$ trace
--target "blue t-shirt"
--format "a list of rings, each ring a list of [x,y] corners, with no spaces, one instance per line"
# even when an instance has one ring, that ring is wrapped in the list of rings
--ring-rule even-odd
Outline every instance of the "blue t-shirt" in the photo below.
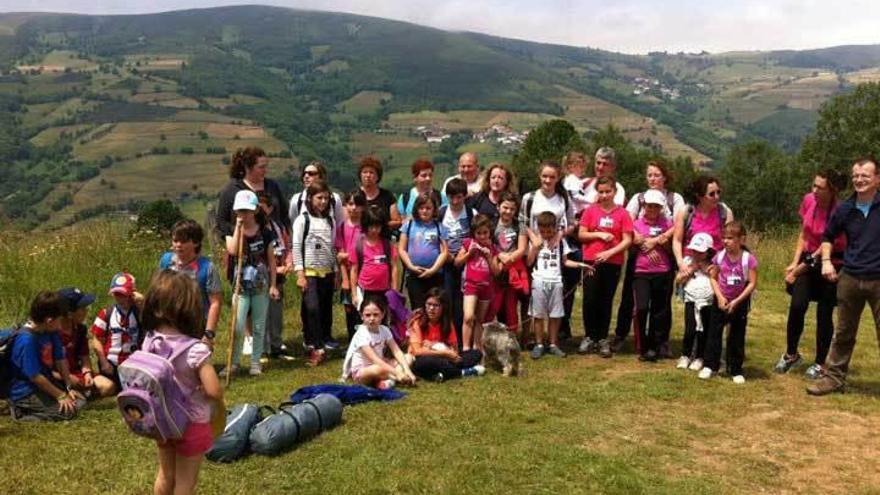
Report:
[[[24,329],[16,336],[13,346],[11,356],[12,379],[10,391],[10,400],[17,401],[22,399],[37,391],[37,387],[32,383],[31,378],[41,374],[51,380],[54,362],[64,359],[64,350],[59,332],[35,333]]]
[[[446,241],[449,254],[454,257],[461,248],[464,239],[470,237],[470,224],[467,213],[463,207],[459,213],[457,218],[450,208],[446,208],[445,215],[440,219],[440,227],[442,238]]]
[[[413,264],[420,267],[431,268],[441,252],[441,247],[440,230],[435,222],[426,223],[416,220],[410,220],[402,227],[401,232],[408,234],[407,245],[407,252]]]

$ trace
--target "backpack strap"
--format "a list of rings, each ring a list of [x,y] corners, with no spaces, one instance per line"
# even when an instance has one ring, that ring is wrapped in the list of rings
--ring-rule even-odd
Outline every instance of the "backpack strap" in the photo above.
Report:
[[[719,202],[717,207],[720,221],[720,225],[722,230],[727,223],[727,207],[723,202]]]
[[[695,209],[694,206],[689,204],[687,207],[685,220],[684,225],[684,231],[686,237],[689,232],[691,228]]]
[[[534,202],[534,192],[529,192],[526,197],[526,201],[525,216],[527,221],[527,225],[531,225],[531,214]]]
[[[310,216],[307,210],[303,212],[304,219],[303,232],[301,244],[301,254],[304,268],[305,268],[306,256],[306,242],[310,227]]]
[[[172,259],[173,257],[173,253],[169,251],[164,253],[160,259],[159,267],[163,270],[170,268]]]
[[[409,204],[411,193],[411,189],[407,189],[403,194],[401,200],[402,198],[403,211],[399,212],[402,214],[409,208]],[[413,216],[411,211],[410,210],[410,214],[411,218]]]
[[[741,257],[741,263],[742,267],[743,275],[746,280],[748,279],[749,269],[750,254],[747,250],[743,250]]]
[[[197,256],[197,264],[198,268],[197,273],[197,279],[200,289],[206,287],[208,278],[208,269],[210,265],[210,261],[207,257],[203,256]]]

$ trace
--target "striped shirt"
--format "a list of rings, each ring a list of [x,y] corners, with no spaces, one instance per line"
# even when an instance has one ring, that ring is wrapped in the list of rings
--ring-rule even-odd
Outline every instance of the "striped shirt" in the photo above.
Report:
[[[335,229],[330,218],[315,217],[305,211],[293,222],[293,245],[294,267],[296,271],[305,270],[307,275],[313,274],[324,275],[335,270],[336,260],[335,239]],[[304,239],[304,233],[307,216],[309,220],[309,226],[307,234]]]

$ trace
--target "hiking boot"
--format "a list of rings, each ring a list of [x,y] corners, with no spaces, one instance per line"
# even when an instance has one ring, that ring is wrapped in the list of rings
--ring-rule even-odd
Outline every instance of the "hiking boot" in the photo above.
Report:
[[[699,358],[696,358],[690,362],[688,369],[694,371],[699,371],[703,369],[703,359]]]
[[[643,354],[640,355],[639,358],[640,361],[650,362],[654,362],[657,361],[658,357],[657,353],[653,350],[649,350]]]
[[[843,384],[837,382],[832,378],[826,375],[825,375],[810,386],[806,387],[806,391],[809,395],[818,396],[822,396],[837,392],[843,392],[845,387]]]
[[[801,358],[800,354],[795,354],[794,356],[790,356],[784,352],[777,362],[774,367],[774,372],[778,374],[784,374],[788,372],[791,368],[795,366],[801,362]]]
[[[618,335],[613,335],[610,341],[610,345],[614,353],[621,353],[626,343],[626,338],[617,336]]]
[[[554,356],[561,358],[562,358],[566,357],[566,353],[560,349],[557,345],[553,344],[551,344],[548,349],[547,353]]]
[[[688,369],[689,365],[690,365],[690,361],[689,357],[685,356],[681,356],[678,360],[676,364],[676,369]]]
[[[811,380],[817,380],[821,378],[825,375],[825,371],[822,365],[818,364],[813,364],[806,370],[804,375],[806,379]]]
[[[588,337],[584,337],[580,344],[578,349],[578,353],[583,354],[587,354],[595,352],[595,347],[594,343],[592,339]]]
[[[613,354],[612,349],[610,343],[607,339],[601,339],[598,344],[598,353],[600,357],[605,358],[610,358]]]
[[[544,346],[541,344],[536,344],[531,351],[530,355],[532,359],[540,359],[544,353]]]

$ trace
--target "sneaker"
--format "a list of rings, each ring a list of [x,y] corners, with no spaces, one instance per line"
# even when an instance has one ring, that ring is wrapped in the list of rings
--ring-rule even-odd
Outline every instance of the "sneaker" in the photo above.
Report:
[[[552,343],[549,347],[547,353],[557,357],[562,358],[566,357],[566,353],[560,349],[557,345],[553,344]]]
[[[689,357],[685,356],[681,356],[678,360],[676,364],[676,369],[688,369],[689,365],[690,365],[690,361]]]
[[[602,358],[610,358],[613,354],[611,346],[607,339],[601,339],[598,344],[599,348],[598,353]]]
[[[544,353],[544,346],[541,344],[536,344],[531,351],[530,355],[532,359],[537,359],[541,358]]]
[[[739,384],[737,385],[745,384],[746,381],[744,376],[742,375],[736,375],[732,377],[733,384]]]
[[[325,350],[330,351],[338,350],[341,346],[341,345],[338,341],[334,339],[329,339],[331,340],[326,341],[323,346]]]
[[[791,368],[795,366],[801,362],[801,358],[800,354],[796,354],[793,356],[783,353],[777,362],[774,367],[774,372],[778,374],[784,374],[788,372]]]
[[[639,358],[640,361],[653,362],[657,361],[658,357],[657,353],[653,350],[649,350],[643,354],[640,355]]]
[[[324,361],[325,357],[325,352],[322,350],[312,350],[309,354],[308,359],[306,364],[311,367],[315,367],[319,365]]]
[[[445,376],[440,372],[438,372],[431,377],[431,381],[432,381],[436,383],[441,383],[445,380]]]
[[[238,373],[239,367],[237,364],[233,364],[230,369],[225,368],[219,372],[219,377],[224,378],[229,374],[230,374],[234,375]]]
[[[804,375],[806,379],[811,380],[817,380],[821,378],[825,375],[825,371],[822,365],[818,364],[812,364],[806,371]]]
[[[486,368],[482,365],[478,364],[473,367],[476,371],[478,376],[484,376],[486,372]]]
[[[703,360],[699,358],[697,358],[692,361],[691,361],[689,366],[688,367],[689,370],[695,371],[699,371],[703,369]]]
[[[594,342],[588,337],[584,337],[581,342],[578,348],[578,353],[582,354],[586,354],[594,352]]]
[[[806,392],[810,395],[817,396],[822,396],[837,392],[842,392],[845,390],[845,386],[841,383],[839,383],[829,376],[825,375],[824,376],[811,385],[806,388]]]
[[[282,348],[275,350],[271,351],[268,356],[270,360],[276,360],[291,361],[295,360],[295,357],[287,351],[287,350],[283,345]]]
[[[392,389],[395,387],[396,383],[393,379],[387,379],[379,382],[376,386],[377,389],[383,390],[387,390]]]
[[[252,364],[250,367],[249,371],[249,375],[252,376],[258,376],[262,374],[262,368],[261,364]]]
[[[705,380],[709,379],[713,376],[713,372],[710,368],[706,367],[704,367],[699,371],[698,376],[698,378],[701,379]]]
[[[463,377],[472,377],[481,376],[485,374],[485,368],[480,365],[475,365],[475,366],[461,369],[461,373]]]

